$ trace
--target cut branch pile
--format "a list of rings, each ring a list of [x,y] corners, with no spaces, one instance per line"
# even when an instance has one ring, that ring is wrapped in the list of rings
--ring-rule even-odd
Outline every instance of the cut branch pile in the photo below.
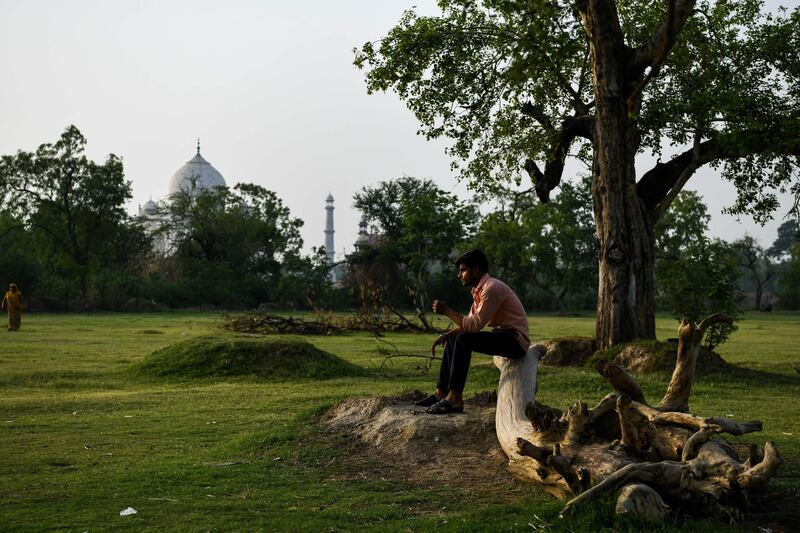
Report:
[[[224,329],[240,333],[257,334],[289,334],[312,335],[329,335],[342,333],[343,329],[332,321],[328,320],[308,320],[292,317],[287,317],[264,313],[250,313],[241,315],[225,315],[223,325]]]
[[[739,436],[763,429],[760,421],[738,423],[728,418],[704,417],[689,414],[689,401],[699,346],[704,332],[711,324],[730,319],[722,315],[712,315],[696,326],[685,321],[680,325],[678,356],[673,375],[663,399],[655,407],[648,404],[638,383],[626,370],[613,362],[601,361],[595,367],[614,389],[593,408],[580,401],[563,411],[534,402],[537,355],[543,354],[543,347],[536,345],[522,361],[494,358],[501,370],[496,421],[498,438],[510,461],[510,467],[517,476],[532,481],[558,497],[569,500],[561,514],[566,516],[586,503],[613,492],[617,493],[616,513],[634,515],[647,520],[659,520],[672,511],[712,507],[725,516],[737,517],[750,505],[751,495],[763,489],[782,461],[774,444],[768,441],[761,450],[751,443],[741,458],[735,447],[719,437],[723,433]]]
[[[378,335],[383,332],[392,331],[425,331],[424,327],[413,322],[394,309],[390,308],[383,312],[356,313],[351,315],[339,315],[335,316],[331,313],[317,313],[313,319],[308,320],[295,317],[289,317],[260,312],[237,315],[224,315],[223,329],[240,333],[257,334],[337,335],[347,332],[364,331],[372,332]]]

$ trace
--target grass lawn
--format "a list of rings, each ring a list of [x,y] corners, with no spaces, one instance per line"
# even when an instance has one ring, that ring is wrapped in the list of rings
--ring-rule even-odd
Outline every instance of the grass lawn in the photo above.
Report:
[[[391,395],[410,389],[431,389],[438,366],[426,378],[398,370],[399,377],[386,377],[377,371],[384,358],[370,334],[307,338],[316,346],[366,370],[364,376],[321,380],[265,380],[252,377],[144,379],[129,370],[151,352],[182,339],[219,332],[220,314],[175,312],[156,314],[26,314],[20,333],[0,332],[0,531],[90,531],[122,530],[283,531],[594,531],[604,528],[638,530],[639,525],[614,522],[605,508],[590,509],[581,518],[562,521],[557,516],[562,504],[534,487],[517,488],[514,500],[504,495],[504,486],[483,494],[460,485],[458,472],[440,484],[416,485],[381,467],[355,462],[346,443],[332,441],[317,430],[316,417],[341,399],[352,396]],[[800,314],[749,314],[731,340],[718,351],[738,369],[732,374],[705,375],[696,382],[691,403],[693,413],[764,421],[764,431],[748,437],[758,443],[774,440],[786,462],[770,486],[777,498],[796,499],[800,489],[800,378],[791,365],[800,365]],[[588,369],[541,369],[538,400],[562,408],[578,398],[593,403],[609,392],[606,383]],[[593,317],[530,317],[533,339],[592,334]],[[466,393],[495,389],[499,373],[485,359],[475,357]],[[647,529],[713,531],[742,528],[717,521],[681,519]],[[426,354],[432,338],[416,334],[395,334],[387,337],[403,353]],[[640,379],[647,398],[654,402],[664,393],[668,376],[652,375]],[[675,337],[678,323],[665,316],[658,319],[659,338]],[[130,517],[118,515],[127,506],[139,511]]]

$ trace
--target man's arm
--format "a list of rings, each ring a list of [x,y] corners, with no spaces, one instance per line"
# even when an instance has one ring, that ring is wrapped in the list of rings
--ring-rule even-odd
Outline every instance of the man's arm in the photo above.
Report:
[[[437,346],[444,345],[448,337],[456,335],[462,331],[462,329],[460,325],[463,318],[460,314],[456,312],[443,301],[437,299],[433,301],[432,309],[435,314],[442,314],[447,315],[456,326],[455,328],[440,335],[434,340],[431,349],[432,356],[435,356],[435,350]]]
[[[462,326],[463,316],[454,310],[442,300],[437,299],[433,301],[432,309],[435,314],[446,315],[456,326],[460,330]]]

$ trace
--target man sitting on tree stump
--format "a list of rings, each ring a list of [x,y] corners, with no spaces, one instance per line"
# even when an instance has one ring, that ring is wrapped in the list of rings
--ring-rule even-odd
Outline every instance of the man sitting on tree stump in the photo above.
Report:
[[[484,253],[479,250],[473,250],[464,254],[456,260],[455,264],[458,269],[458,278],[462,285],[470,286],[474,301],[468,315],[463,316],[452,309],[442,300],[433,300],[433,313],[447,316],[455,324],[455,328],[439,336],[432,344],[432,354],[438,345],[444,345],[444,352],[438,381],[434,393],[415,404],[427,407],[426,412],[432,414],[463,413],[463,393],[473,351],[485,354],[517,359],[525,356],[530,345],[527,316],[519,298],[505,283],[488,275],[488,261]],[[486,326],[492,327],[492,331],[480,331]]]

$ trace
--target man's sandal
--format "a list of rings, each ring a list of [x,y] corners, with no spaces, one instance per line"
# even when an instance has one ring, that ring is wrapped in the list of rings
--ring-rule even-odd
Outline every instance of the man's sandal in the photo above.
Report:
[[[437,415],[453,413],[463,413],[463,406],[455,407],[450,404],[447,400],[443,399],[426,409],[426,413],[431,414]]]
[[[414,402],[414,405],[424,407],[428,407],[432,406],[440,400],[434,395],[432,394],[427,397],[421,400]]]

